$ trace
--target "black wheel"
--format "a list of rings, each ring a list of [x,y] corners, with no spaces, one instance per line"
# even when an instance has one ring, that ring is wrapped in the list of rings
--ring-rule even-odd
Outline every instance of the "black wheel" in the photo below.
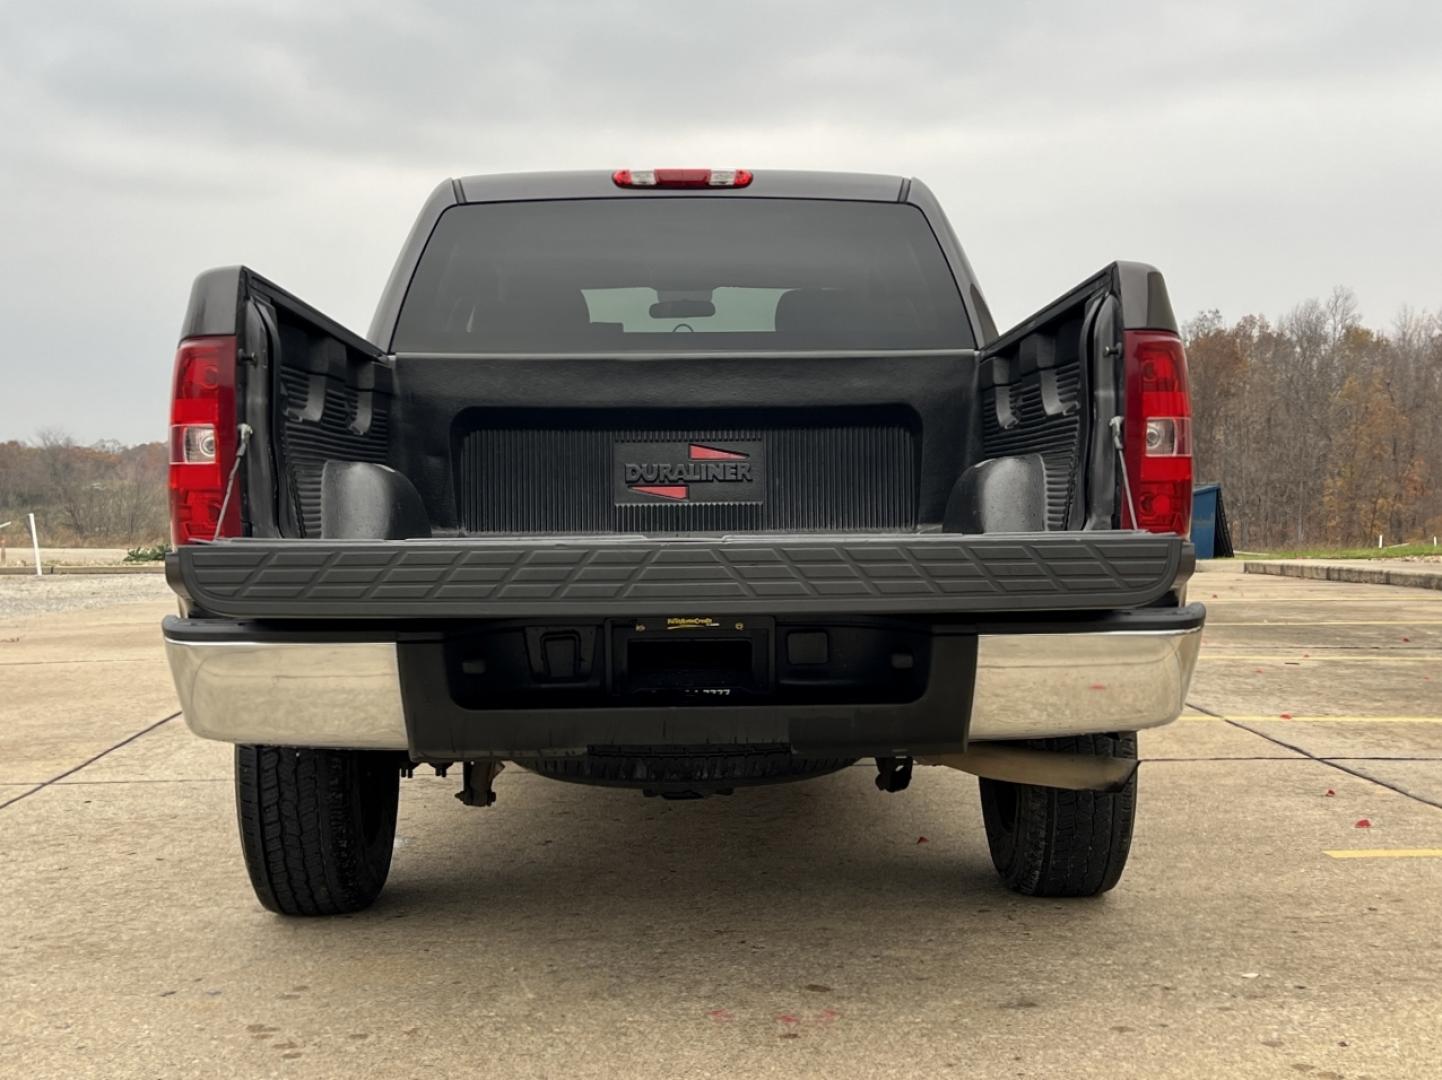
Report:
[[[235,761],[237,812],[245,861],[255,893],[266,909],[285,915],[332,915],[360,911],[377,898],[387,878],[393,849],[398,799],[399,766],[395,754],[375,751],[333,750],[237,745]]]
[[[981,804],[990,852],[997,870],[1007,887],[1023,895],[1045,897],[1096,896],[1116,886],[1128,858],[1136,810],[1137,777],[1135,773],[1124,789],[1115,793],[1067,790],[984,779],[980,781]],[[1137,757],[1136,733],[1030,740],[1024,745],[1052,751],[1129,758]]]

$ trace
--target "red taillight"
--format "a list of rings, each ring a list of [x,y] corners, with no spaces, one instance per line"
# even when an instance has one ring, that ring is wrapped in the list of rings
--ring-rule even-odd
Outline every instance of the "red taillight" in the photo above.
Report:
[[[237,420],[235,406],[236,339],[232,335],[189,339],[181,343],[175,358],[170,424],[170,458],[169,481],[172,544],[178,545],[240,533],[240,498],[233,493],[222,523],[221,511],[226,485],[235,460]]]
[[[631,188],[740,188],[748,186],[754,175],[746,169],[694,169],[662,168],[642,170],[621,169],[613,172],[613,181],[617,186]]]
[[[1125,412],[1123,424],[1124,459],[1136,516],[1135,523],[1123,497],[1122,527],[1188,536],[1192,510],[1193,466],[1191,452],[1191,413],[1186,361],[1182,344],[1175,334],[1151,331],[1127,331],[1124,336]]]

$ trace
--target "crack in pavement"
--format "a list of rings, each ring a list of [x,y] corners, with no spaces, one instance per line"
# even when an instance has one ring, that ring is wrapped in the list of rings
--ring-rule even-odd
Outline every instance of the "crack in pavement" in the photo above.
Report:
[[[1220,756],[1186,757],[1145,757],[1141,759],[1144,763],[1148,762],[1171,763],[1245,761],[1267,761],[1306,762],[1312,759],[1305,756],[1289,755],[1222,755]],[[1321,759],[1314,759],[1329,762],[1342,761],[1435,763],[1442,762],[1442,758],[1436,757],[1342,755]]]
[[[1238,721],[1190,702],[1186,702],[1187,706],[1197,711],[1255,735],[1275,745],[1291,750],[1305,758],[1384,788],[1416,802],[1442,810],[1442,803],[1417,794],[1400,786],[1368,775],[1338,762],[1357,760],[1411,760],[1432,761],[1437,759],[1379,758],[1373,759],[1353,757],[1326,758],[1316,755],[1303,748]]]
[[[233,783],[233,779],[229,777],[204,777],[196,778],[174,777],[164,778],[139,778],[95,780],[74,780],[64,784],[68,787],[81,786],[153,784],[223,783]]]
[[[104,749],[77,765],[4,802],[0,802],[1,811],[80,771],[111,753],[131,743],[181,715],[179,710]]]
[[[36,660],[0,661],[0,666],[32,666],[52,664],[72,665],[77,664],[90,664],[143,663],[164,664],[164,657],[134,657],[128,658],[58,660]]]

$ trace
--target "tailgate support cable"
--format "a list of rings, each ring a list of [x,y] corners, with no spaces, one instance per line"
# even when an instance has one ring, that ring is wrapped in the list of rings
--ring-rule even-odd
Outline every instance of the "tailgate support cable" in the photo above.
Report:
[[[1123,419],[1120,415],[1111,419],[1109,424],[1112,434],[1112,439],[1116,452],[1121,475],[1123,491],[1133,528],[1137,528],[1137,517],[1128,475],[1124,452],[1122,432]]]
[[[241,422],[238,426],[239,440],[235,459],[228,477],[212,541],[220,540],[221,531],[232,496],[239,469],[246,452],[253,430],[249,424]]]

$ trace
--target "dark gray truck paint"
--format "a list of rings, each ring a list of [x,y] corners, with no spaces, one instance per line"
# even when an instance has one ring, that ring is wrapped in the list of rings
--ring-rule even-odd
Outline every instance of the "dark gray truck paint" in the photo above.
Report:
[[[198,618],[267,620],[270,627],[429,627],[446,636],[489,619],[588,620],[665,614],[700,604],[711,614],[815,616],[832,619],[1020,619],[1013,633],[1074,617],[1097,633],[1121,612],[1155,610],[1182,628],[1174,597],[1192,572],[1194,557],[1185,539],[1115,531],[1115,459],[1103,422],[1119,408],[1121,332],[1125,329],[1177,330],[1159,273],[1140,263],[1114,262],[1003,335],[996,334],[965,256],[928,188],[902,178],[808,173],[761,173],[751,187],[719,196],[907,202],[924,214],[953,275],[980,348],[907,352],[725,352],[679,355],[628,349],[623,355],[387,354],[399,311],[427,240],[444,212],[465,202],[573,199],[685,199],[691,192],[618,189],[605,172],[471,178],[442,184],[432,193],[400,254],[367,341],[245,267],[212,270],[197,280],[181,336],[236,334],[241,342],[237,398],[260,442],[245,471],[248,536],[182,548],[168,560],[170,580]],[[684,538],[649,529],[601,528],[605,536],[538,536],[544,529],[480,538],[459,527],[456,429],[473,409],[477,431],[516,416],[609,417],[669,417],[679,431],[710,429],[704,415],[741,415],[763,401],[824,415],[903,409],[927,435],[916,439],[915,519],[900,528],[801,537],[773,528],[727,539],[699,524]],[[1015,407],[1050,424],[1074,423],[1076,459],[1064,488],[1041,465],[1051,443],[1007,442]],[[323,508],[327,489],[406,505],[405,515],[365,506]],[[314,459],[300,482],[283,461],[300,425],[295,450]],[[1059,385],[1057,340],[1069,343],[1071,388]],[[343,411],[314,432],[338,393]]]
[[[499,353],[482,358],[412,354],[395,359],[273,283],[243,267],[207,271],[196,280],[181,337],[234,333],[255,345],[243,352],[239,378],[243,418],[256,429],[256,446],[283,445],[292,428],[272,394],[278,323],[302,327],[311,342],[302,354],[290,347],[287,366],[328,376],[327,384],[389,406],[374,414],[413,433],[398,448],[379,443],[370,451],[344,430],[333,430],[315,450],[316,462],[302,488],[266,453],[253,454],[245,471],[249,532],[258,537],[310,535],[303,522],[318,530],[321,454],[388,462],[409,475],[444,529],[457,526],[447,433],[456,409],[467,399],[496,406],[683,408],[688,405],[782,401],[809,408],[881,399],[903,402],[924,417],[957,394],[933,392],[952,381],[943,352],[924,355],[828,352],[665,355],[630,351],[625,356],[511,357]],[[1089,406],[1104,417],[1119,412],[1117,346],[1123,329],[1177,330],[1160,275],[1145,264],[1116,262],[975,353],[959,351],[953,364],[979,367],[983,389],[1047,377],[1026,340],[1082,310],[1090,337]],[[607,174],[537,174],[441,184],[423,209],[380,306],[375,336],[387,339],[412,269],[436,220],[461,197],[515,198],[529,190],[556,197],[639,198],[636,192],[615,188]],[[908,199],[927,217],[975,320],[979,307],[970,268],[929,191],[922,184],[892,178],[766,173],[734,198],[845,196],[881,201]],[[1105,529],[1115,524],[1116,457],[1108,439],[1091,437],[1098,425],[1082,417],[1084,444],[1066,517],[1045,527]],[[976,425],[959,416],[948,424],[939,413],[923,443],[921,522],[940,522],[950,476],[946,444]],[[972,483],[977,509],[946,526],[988,531],[1034,527],[1035,515],[1009,513],[1006,483],[1000,501],[983,485]],[[393,399],[397,361],[405,367],[402,398]],[[961,458],[973,462],[987,455],[973,446]],[[680,199],[686,192],[652,192],[646,196]],[[647,379],[633,378],[638,363],[647,365]]]
[[[781,614],[991,614],[1014,611],[1053,612],[1137,608],[1155,602],[1187,580],[1194,564],[1190,546],[1177,537],[1125,532],[1049,533],[963,537],[939,533],[897,537],[764,536],[682,541],[578,537],[548,541],[456,540],[375,542],[327,540],[225,541],[183,549],[171,585],[210,612],[232,617],[383,619],[644,615],[663,615],[700,606],[712,615]]]
[[[585,198],[652,198],[685,197],[694,193],[685,191],[620,189],[605,172],[582,171],[553,173],[523,173],[468,177],[439,183],[423,205],[393,267],[365,340],[388,349],[403,298],[427,240],[440,217],[449,207],[471,202]],[[761,172],[749,187],[726,193],[729,198],[812,198],[907,202],[918,206],[931,224],[958,285],[979,343],[990,344],[998,337],[968,259],[930,189],[920,180],[878,175],[772,170]],[[1087,283],[1114,271],[1122,298],[1122,328],[1179,331],[1160,274],[1152,267],[1137,262],[1116,262]],[[241,273],[254,274],[241,266],[212,270],[197,278],[179,337],[232,333]],[[346,336],[359,337],[269,281],[265,285]],[[1039,320],[1034,316],[1008,333],[1009,338]],[[1065,297],[1041,311],[1054,309]]]
[[[242,266],[197,278],[181,337],[234,336],[242,534],[180,547],[165,566],[183,613],[164,620],[165,645],[186,722],[199,736],[234,743],[242,847],[260,902],[284,914],[335,914],[365,908],[384,882],[393,846],[398,768],[460,765],[462,803],[488,806],[502,761],[560,779],[683,798],[817,776],[875,757],[880,790],[905,788],[914,758],[978,773],[992,858],[1009,887],[1040,896],[1094,895],[1116,884],[1131,840],[1138,731],[1171,722],[1183,711],[1206,610],[1184,600],[1195,557],[1185,537],[1119,530],[1120,485],[1111,425],[1122,417],[1124,330],[1177,331],[1161,275],[1140,263],[1113,263],[1006,333],[998,334],[962,249],[929,189],[896,176],[761,171],[742,189],[623,189],[604,171],[450,179],[433,191],[395,264],[367,340]],[[681,323],[679,304],[705,305],[711,331]],[[685,328],[695,349],[664,339]]]
[[[683,198],[697,194],[686,190],[617,188],[609,173],[589,171],[541,173],[520,173],[468,177],[440,183],[425,203],[391,273],[369,331],[369,339],[389,349],[405,291],[436,222],[447,209],[463,203],[603,198]],[[761,198],[831,199],[883,202],[906,202],[916,205],[930,222],[960,290],[977,341],[985,343],[996,332],[970,265],[929,189],[919,180],[884,175],[778,170],[764,170],[744,189],[707,191],[706,195],[740,199]]]

